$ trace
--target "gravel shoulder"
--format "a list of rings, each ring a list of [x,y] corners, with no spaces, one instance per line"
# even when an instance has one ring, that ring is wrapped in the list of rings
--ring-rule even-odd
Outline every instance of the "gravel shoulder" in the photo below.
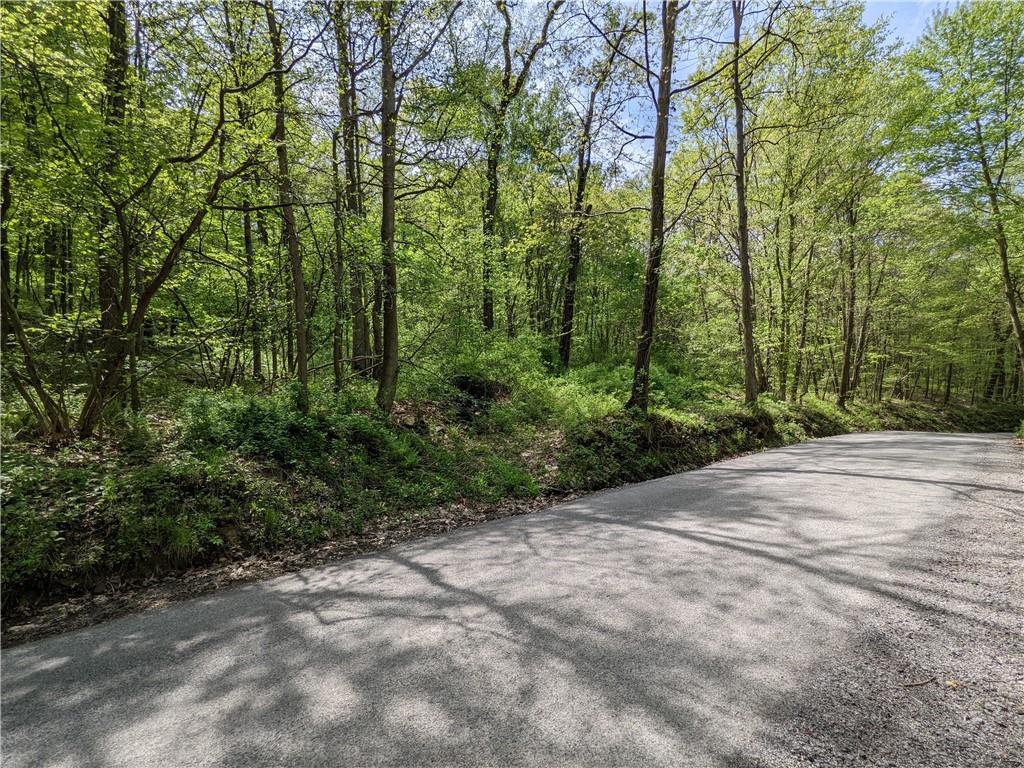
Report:
[[[742,766],[896,766],[900,768],[1018,768],[1024,765],[1024,442],[1018,440],[1010,451],[996,443],[988,447],[974,477],[964,479],[959,511],[903,558],[888,585],[891,592],[865,620],[842,651],[820,663],[803,679],[799,698],[777,702],[768,717],[773,724],[758,760],[738,760]]]

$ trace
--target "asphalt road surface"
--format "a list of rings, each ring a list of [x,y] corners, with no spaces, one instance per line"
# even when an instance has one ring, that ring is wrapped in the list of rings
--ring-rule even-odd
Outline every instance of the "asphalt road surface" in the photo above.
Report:
[[[1024,667],[1021,560],[1024,523],[1024,453],[1009,435],[874,433],[830,438],[721,462],[703,469],[597,494],[527,516],[500,520],[325,567],[245,586],[4,651],[2,659],[3,766],[146,766],[621,765],[709,766],[826,765],[1018,766],[1024,749]]]

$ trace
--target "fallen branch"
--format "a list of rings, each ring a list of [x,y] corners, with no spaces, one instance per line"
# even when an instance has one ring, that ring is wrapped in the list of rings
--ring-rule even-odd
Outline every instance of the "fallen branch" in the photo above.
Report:
[[[918,682],[904,684],[900,687],[909,688],[915,687],[919,687],[935,682],[937,682],[937,678],[933,676],[929,679]]]

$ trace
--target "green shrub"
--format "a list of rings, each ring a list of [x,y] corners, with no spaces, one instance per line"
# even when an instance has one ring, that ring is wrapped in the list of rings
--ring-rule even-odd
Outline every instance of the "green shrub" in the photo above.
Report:
[[[84,441],[57,452],[35,453],[5,446],[3,455],[2,500],[0,507],[0,525],[3,531],[3,555],[0,576],[5,604],[22,589],[56,583],[81,583],[94,568],[102,570],[108,554],[109,540],[117,529],[104,500],[104,484],[107,479],[122,476],[115,463],[93,443]]]
[[[806,397],[798,404],[789,406],[792,417],[801,427],[807,436],[822,437],[846,433],[854,430],[854,420],[849,412],[841,410],[833,403],[824,401],[811,397]]]
[[[498,334],[492,334],[481,344],[468,346],[445,362],[442,372],[444,380],[450,381],[457,376],[480,377],[500,382],[512,388],[524,375],[548,372],[543,359],[542,349],[545,345],[543,338],[532,334],[523,334],[511,339]]]
[[[208,558],[223,548],[225,541],[221,533],[228,527],[241,529],[246,522],[243,516],[249,505],[250,493],[241,475],[225,471],[219,462],[203,462],[191,457],[185,457],[172,463],[157,463],[139,468],[123,477],[108,480],[107,500],[117,517],[117,529],[113,545],[115,559],[136,566],[142,563],[181,565],[192,564]],[[247,537],[262,539],[260,531],[246,527]]]
[[[141,459],[154,454],[158,449],[157,439],[144,416],[129,411],[125,411],[120,414],[113,426],[121,451],[130,456]]]
[[[59,591],[65,586],[86,586],[94,579],[118,573],[143,573],[193,565],[215,558],[230,545],[249,551],[264,549],[281,541],[284,496],[275,484],[258,480],[212,454],[201,460],[184,453],[171,460],[160,457],[138,464],[106,460],[77,449],[50,456],[5,451],[2,516],[4,553],[1,576],[5,602],[27,591]]]
[[[238,448],[245,455],[265,456],[288,466],[309,463],[322,457],[326,448],[330,426],[322,416],[302,414],[286,395],[259,397],[233,393],[215,395],[203,393],[190,403],[184,427],[186,443],[194,447]]]
[[[669,370],[660,364],[652,363],[650,371],[650,401],[653,407],[684,409],[695,404],[706,403],[712,391],[711,385],[687,374]],[[626,364],[612,366],[591,364],[571,371],[567,377],[591,392],[613,395],[620,403],[625,403],[629,396],[632,384],[633,366]]]
[[[561,482],[565,487],[586,490],[642,480],[703,465],[718,458],[782,442],[770,415],[762,411],[735,407],[711,412],[705,415],[679,414],[667,410],[653,411],[645,416],[622,411],[593,422],[582,424],[568,432],[561,464]]]
[[[524,468],[498,456],[489,456],[484,459],[482,468],[476,477],[477,486],[475,495],[487,500],[496,501],[507,497],[518,498],[535,496],[541,491],[537,482]]]
[[[51,485],[64,485],[50,473],[56,467],[37,456],[5,448],[2,481],[2,503],[0,507],[3,535],[3,556],[0,571],[6,594],[12,588],[32,580],[36,574],[47,572],[59,573],[65,569],[64,529],[73,523],[77,514],[74,508],[54,507],[40,503]]]
[[[232,394],[201,396],[192,403],[183,430],[187,446],[199,452],[228,451],[271,463],[289,474],[303,476],[305,488],[316,482],[322,486],[325,505],[336,512],[343,511],[356,525],[387,509],[411,509],[442,503],[461,496],[495,499],[503,496],[537,492],[535,482],[520,470],[499,463],[491,453],[466,448],[475,433],[516,429],[520,415],[515,404],[503,402],[474,421],[472,432],[447,431],[442,443],[432,441],[412,429],[401,428],[376,413],[313,411],[303,415],[288,398]]]

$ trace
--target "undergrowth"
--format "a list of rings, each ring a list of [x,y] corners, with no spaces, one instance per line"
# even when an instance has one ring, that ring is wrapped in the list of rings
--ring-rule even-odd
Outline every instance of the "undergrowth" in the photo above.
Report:
[[[120,581],[357,533],[371,520],[425,514],[445,503],[499,503],[508,497],[530,497],[546,492],[591,490],[697,467],[730,455],[846,432],[885,429],[973,431],[1013,431],[1021,421],[1022,409],[1014,406],[944,407],[918,402],[853,403],[847,411],[811,397],[796,405],[762,397],[752,409],[679,373],[652,367],[652,408],[646,417],[622,410],[631,375],[628,366],[586,366],[554,377],[534,355],[503,356],[501,348],[490,357],[454,361],[442,378],[423,379],[417,392],[407,392],[390,421],[373,410],[371,383],[357,384],[340,394],[314,389],[309,413],[300,413],[288,388],[266,396],[236,389],[174,398],[175,408],[146,420],[128,415],[104,439],[76,443],[55,450],[5,434],[2,474],[3,557],[0,572],[4,604],[34,602],[103,589]]]

